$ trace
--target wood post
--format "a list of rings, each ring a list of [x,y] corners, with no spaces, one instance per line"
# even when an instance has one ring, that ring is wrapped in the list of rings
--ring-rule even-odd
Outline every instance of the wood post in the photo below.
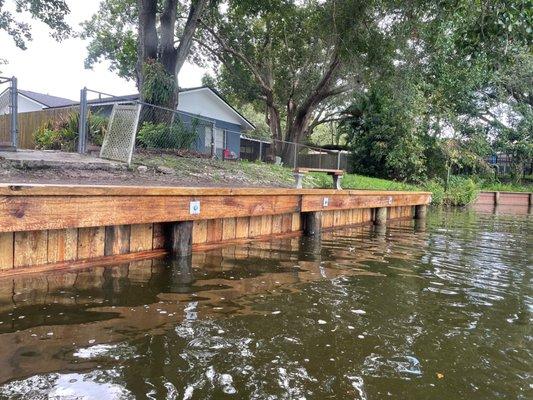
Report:
[[[500,203],[500,192],[494,192],[494,205],[499,205]]]
[[[303,185],[303,179],[305,175],[305,174],[297,172],[296,172],[293,174],[295,179],[295,188],[298,189],[302,189]]]
[[[304,235],[309,236],[316,236],[320,235],[321,227],[322,213],[320,210],[315,212],[305,212],[301,214],[302,216],[303,229]]]
[[[176,222],[172,224],[170,231],[170,243],[169,245],[172,258],[187,256],[192,254],[192,239],[193,221],[185,221],[181,222]]]
[[[387,217],[388,211],[387,207],[381,207],[375,209],[375,213],[374,224],[377,225],[385,225],[387,221]]]
[[[341,184],[342,176],[343,175],[339,175],[335,174],[331,176],[333,176],[333,187],[337,190],[342,190]]]
[[[416,205],[415,208],[415,219],[425,219],[427,214],[427,205]]]

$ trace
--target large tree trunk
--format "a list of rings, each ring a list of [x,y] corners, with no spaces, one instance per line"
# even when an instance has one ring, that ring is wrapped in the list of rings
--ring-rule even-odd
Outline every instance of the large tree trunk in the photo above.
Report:
[[[280,154],[282,147],[283,143],[281,141],[283,138],[281,128],[281,120],[279,111],[275,105],[273,99],[272,93],[267,94],[266,115],[266,122],[268,125],[272,135],[273,141],[272,145],[269,147],[269,151],[267,155],[267,162],[275,162],[276,155]]]
[[[156,60],[158,55],[158,38],[156,26],[157,0],[138,0],[139,15],[138,24],[138,37],[137,60],[136,73],[137,71],[137,85],[140,91],[143,85],[143,65],[146,60],[151,59]]]

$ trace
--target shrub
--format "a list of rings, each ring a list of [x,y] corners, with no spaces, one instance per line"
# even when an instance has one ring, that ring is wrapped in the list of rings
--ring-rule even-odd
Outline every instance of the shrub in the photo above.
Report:
[[[424,184],[423,189],[427,191],[432,192],[432,204],[435,205],[442,205],[444,202],[446,194],[445,191],[444,186],[437,180],[429,180]]]
[[[44,124],[35,132],[34,137],[36,148],[47,150],[75,151],[77,143],[79,126],[79,113],[74,112],[66,116],[53,121],[49,121]],[[108,119],[102,116],[88,113],[88,138],[89,142],[95,145],[101,145],[106,132]]]
[[[197,121],[193,121],[190,128],[185,126],[179,119],[170,125],[163,123],[157,123],[147,122],[143,124],[137,136],[138,144],[146,148],[167,149],[189,149],[197,138]]]
[[[473,202],[476,198],[478,193],[478,189],[476,184],[471,178],[467,178],[458,176],[452,176],[449,181],[448,188],[446,195],[445,204],[453,206],[462,206],[467,205]]]

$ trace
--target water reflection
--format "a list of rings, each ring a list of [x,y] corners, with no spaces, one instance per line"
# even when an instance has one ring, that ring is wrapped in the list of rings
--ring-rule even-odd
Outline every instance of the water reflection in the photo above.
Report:
[[[69,398],[74,392],[78,398],[303,398],[501,398],[528,398],[531,393],[531,363],[530,328],[532,307],[531,278],[531,222],[528,218],[460,211],[445,212],[433,211],[427,225],[418,221],[406,221],[383,227],[366,226],[323,233],[320,241],[313,238],[290,238],[213,250],[176,260],[146,260],[118,266],[0,280],[0,398]]]

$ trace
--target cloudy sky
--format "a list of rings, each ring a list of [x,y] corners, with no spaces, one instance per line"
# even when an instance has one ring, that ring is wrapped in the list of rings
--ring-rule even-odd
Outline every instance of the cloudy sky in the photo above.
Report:
[[[87,43],[80,39],[69,39],[60,43],[51,38],[45,25],[26,16],[22,18],[31,24],[33,41],[28,42],[28,49],[24,51],[17,48],[11,39],[4,31],[0,31],[0,58],[7,59],[8,64],[0,66],[3,76],[17,76],[19,83],[19,88],[75,99],[79,98],[79,91],[84,86],[107,93],[119,95],[135,93],[136,89],[134,84],[118,77],[107,69],[107,65],[103,64],[96,65],[93,70],[85,70],[83,63],[87,53],[86,48]],[[100,0],[67,0],[71,11],[68,21],[75,29],[79,29],[79,23],[88,18],[97,11]],[[202,70],[195,66],[186,63],[180,74],[180,86],[185,87],[197,86],[201,84]],[[7,5],[10,9],[14,0],[7,0]]]

